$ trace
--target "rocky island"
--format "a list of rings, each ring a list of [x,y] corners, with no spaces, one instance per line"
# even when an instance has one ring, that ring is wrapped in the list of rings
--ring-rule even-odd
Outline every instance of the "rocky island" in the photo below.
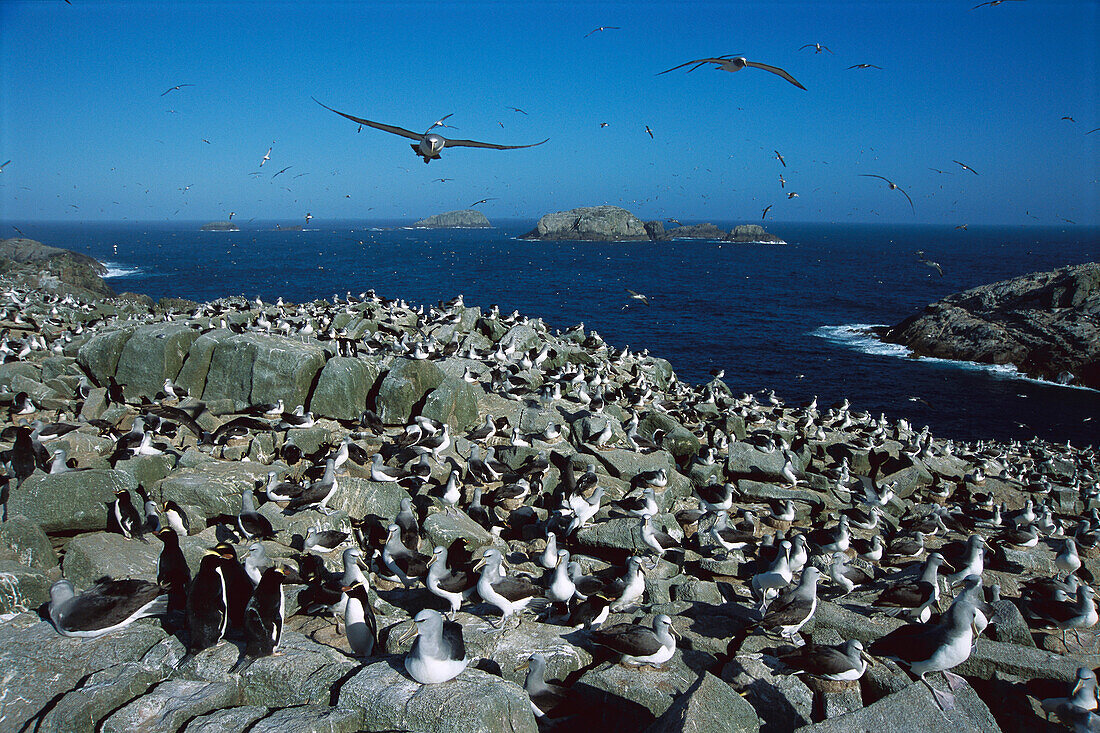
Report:
[[[931,304],[893,327],[879,330],[878,336],[886,342],[905,345],[918,355],[991,364],[1011,364],[1028,376],[1063,383],[1100,389],[1100,263],[1089,263],[1041,273],[1034,273],[957,293]]]
[[[1100,503],[1085,475],[1095,470],[1095,450],[1043,442],[963,444],[843,403],[829,407],[733,394],[720,379],[696,386],[680,382],[668,360],[611,345],[582,325],[556,332],[538,318],[452,301],[418,307],[368,291],[333,302],[265,303],[234,296],[204,304],[85,296],[27,287],[6,272],[0,278],[8,359],[0,366],[1,438],[8,467],[0,526],[0,728],[16,731],[389,731],[531,733],[557,723],[581,731],[1047,731],[1047,710],[1069,721],[1071,689],[1094,694],[1097,636],[1090,588],[1065,601],[1034,595],[1056,576],[1100,577],[1090,520]],[[132,588],[168,595],[169,608],[89,639],[67,635],[109,623],[93,611],[78,630],[49,598],[62,577],[82,593],[131,602]],[[924,608],[962,640],[953,688],[929,673],[925,685],[889,657],[922,661],[936,643],[905,647]],[[1089,275],[1039,276],[1051,307],[1080,303]],[[928,576],[912,609],[883,613],[886,595]],[[994,528],[998,514],[1036,517],[1030,543]],[[453,617],[446,646],[422,644],[437,610]],[[446,682],[417,682],[413,661],[451,664]],[[200,645],[189,621],[211,610],[214,636]],[[254,642],[265,635],[276,617],[283,623],[273,649]],[[931,551],[948,558],[940,580]],[[848,681],[823,678],[844,664]]]
[[[620,207],[604,205],[595,207],[585,207],[544,215],[534,229],[519,238],[549,241],[567,240],[584,241],[660,241],[700,239],[750,243],[787,244],[782,239],[767,232],[759,225],[741,225],[728,232],[710,223],[684,226],[666,229],[661,221],[643,222],[632,213]]]
[[[236,232],[240,231],[238,226],[234,223],[230,221],[217,221],[206,223],[200,227],[200,231],[213,231]]]
[[[471,209],[440,213],[414,222],[413,227],[426,228],[492,228],[491,223],[482,212]]]
[[[35,240],[20,237],[0,240],[0,274],[15,287],[51,293],[72,294],[85,298],[112,297],[116,294],[100,277],[108,272],[102,263],[87,255],[43,244]]]

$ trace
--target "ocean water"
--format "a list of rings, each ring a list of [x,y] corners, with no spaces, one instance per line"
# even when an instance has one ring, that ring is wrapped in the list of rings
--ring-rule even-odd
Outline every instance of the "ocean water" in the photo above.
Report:
[[[516,238],[533,226],[531,221],[500,222],[491,230],[428,230],[400,228],[401,221],[313,221],[307,231],[274,231],[275,222],[241,222],[242,232],[200,232],[200,222],[20,225],[26,235],[49,244],[88,253],[110,266],[109,283],[117,290],[207,300],[232,294],[300,302],[374,288],[380,295],[429,304],[463,293],[466,303],[541,317],[554,329],[582,322],[614,345],[642,349],[670,360],[683,380],[702,383],[719,367],[735,393],[771,388],[787,402],[800,403],[816,395],[823,406],[848,398],[856,408],[930,426],[937,436],[967,440],[1039,437],[1078,444],[1100,442],[1100,392],[1052,385],[1023,378],[1010,368],[910,358],[905,350],[866,338],[861,327],[893,324],[933,301],[956,291],[1027,273],[1100,259],[1100,228],[953,227],[774,223],[767,228],[789,242],[785,247],[700,241],[621,243],[528,242]],[[943,276],[917,261],[917,249],[943,266]],[[627,287],[649,297],[650,306],[631,304]],[[739,222],[714,222],[727,229]]]

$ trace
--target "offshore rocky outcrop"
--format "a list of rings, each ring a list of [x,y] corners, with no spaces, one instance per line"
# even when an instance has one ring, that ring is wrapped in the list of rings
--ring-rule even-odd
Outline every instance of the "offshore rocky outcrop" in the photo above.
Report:
[[[767,232],[759,225],[741,225],[728,232],[710,223],[695,225],[681,225],[667,230],[662,221],[643,222],[632,213],[620,207],[604,205],[595,207],[585,207],[544,215],[533,230],[520,238],[550,241],[566,240],[579,241],[660,241],[700,239],[752,243],[786,244],[782,239]]]
[[[200,228],[201,231],[218,231],[235,232],[239,231],[238,225],[230,221],[217,221],[204,224]]]
[[[1041,273],[1034,273],[957,293],[931,304],[893,327],[878,331],[881,340],[906,346],[918,355],[995,364],[1011,364],[1028,376],[1100,389],[1100,263],[1094,262]]]
[[[106,266],[87,255],[47,245],[32,239],[20,237],[0,240],[0,273],[10,282],[23,289],[38,290],[62,295],[69,294],[83,298],[98,297],[114,297],[115,293],[101,278],[108,272]]]
[[[472,209],[444,212],[417,221],[411,226],[427,228],[492,228],[491,223],[482,212]]]

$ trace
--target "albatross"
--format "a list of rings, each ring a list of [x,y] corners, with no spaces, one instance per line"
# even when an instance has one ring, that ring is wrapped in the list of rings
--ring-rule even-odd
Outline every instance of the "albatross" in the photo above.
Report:
[[[787,72],[781,68],[753,61],[748,61],[744,56],[726,55],[692,60],[658,73],[658,75],[670,72],[693,64],[689,72],[693,71],[701,65],[709,63],[716,64],[715,69],[731,72],[735,72],[747,67],[758,68],[778,75],[797,87],[803,90],[807,89]]]
[[[410,146],[415,154],[421,157],[427,165],[431,160],[440,158],[439,153],[446,147],[472,147],[502,150],[526,148],[537,146],[547,142],[549,138],[534,144],[522,145],[503,145],[464,139],[449,139],[431,131],[435,126],[441,125],[439,121],[423,133],[418,133],[396,126],[372,121],[347,114],[334,109],[313,98],[320,105],[325,108],[357,123],[405,137],[417,141]]]

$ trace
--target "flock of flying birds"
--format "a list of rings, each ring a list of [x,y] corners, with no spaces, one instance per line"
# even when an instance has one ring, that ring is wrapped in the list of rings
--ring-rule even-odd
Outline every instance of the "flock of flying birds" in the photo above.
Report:
[[[367,119],[339,111],[313,98],[321,106],[359,125],[358,132],[365,126],[409,139],[414,153],[426,164],[441,157],[440,153],[447,147],[468,147],[501,150],[510,150],[536,147],[548,142],[550,138],[534,143],[519,145],[506,145],[467,139],[449,138],[437,132],[436,128],[450,128],[446,121],[453,113],[442,117],[421,133],[398,126]],[[758,61],[752,61],[739,54],[728,54],[690,60],[656,73],[662,75],[688,67],[688,73],[708,64],[714,69],[733,73],[749,67],[766,71],[805,91],[806,87],[785,69]],[[860,176],[881,179],[891,191],[899,191],[906,199],[915,214],[916,207],[908,192],[888,177],[877,174],[861,173]],[[823,52],[834,54],[831,49],[819,42],[803,44],[798,50],[812,49],[815,55]],[[598,33],[622,29],[618,26],[598,26],[583,36],[588,38]],[[196,85],[192,83],[182,83],[170,87],[161,93],[161,97]],[[1025,0],[989,0],[971,8],[993,7],[1006,2],[1021,2]],[[883,69],[875,64],[861,63],[849,66],[848,70]],[[270,160],[274,141],[260,160],[260,169]],[[471,202],[470,207],[497,200],[494,196]],[[954,160],[963,169],[977,175],[977,171],[964,163]],[[273,180],[294,166],[285,166],[270,177]],[[766,219],[774,204],[770,204],[762,210],[762,220]],[[787,164],[779,151],[775,151],[776,157],[785,169]],[[787,200],[799,198],[797,191],[786,192]],[[508,107],[512,112],[527,115],[526,111],[517,107]],[[648,124],[643,128],[650,138],[656,137]],[[787,181],[781,173],[779,179],[781,189],[785,189]],[[439,178],[433,180],[442,183],[453,179]],[[1061,120],[1076,121],[1070,116],[1062,116]],[[600,128],[606,128],[611,123],[599,122]],[[263,175],[261,171],[252,171],[251,176]],[[9,164],[10,160],[0,166],[0,172]],[[305,176],[309,173],[297,173],[294,178]],[[1091,134],[1100,130],[1096,128],[1084,133]],[[307,213],[305,217],[307,222],[314,217]],[[939,173],[948,173],[936,168],[929,168]],[[955,229],[967,229],[965,223]],[[203,142],[210,144],[210,140],[203,138]],[[1062,219],[1072,224],[1072,220]]]

